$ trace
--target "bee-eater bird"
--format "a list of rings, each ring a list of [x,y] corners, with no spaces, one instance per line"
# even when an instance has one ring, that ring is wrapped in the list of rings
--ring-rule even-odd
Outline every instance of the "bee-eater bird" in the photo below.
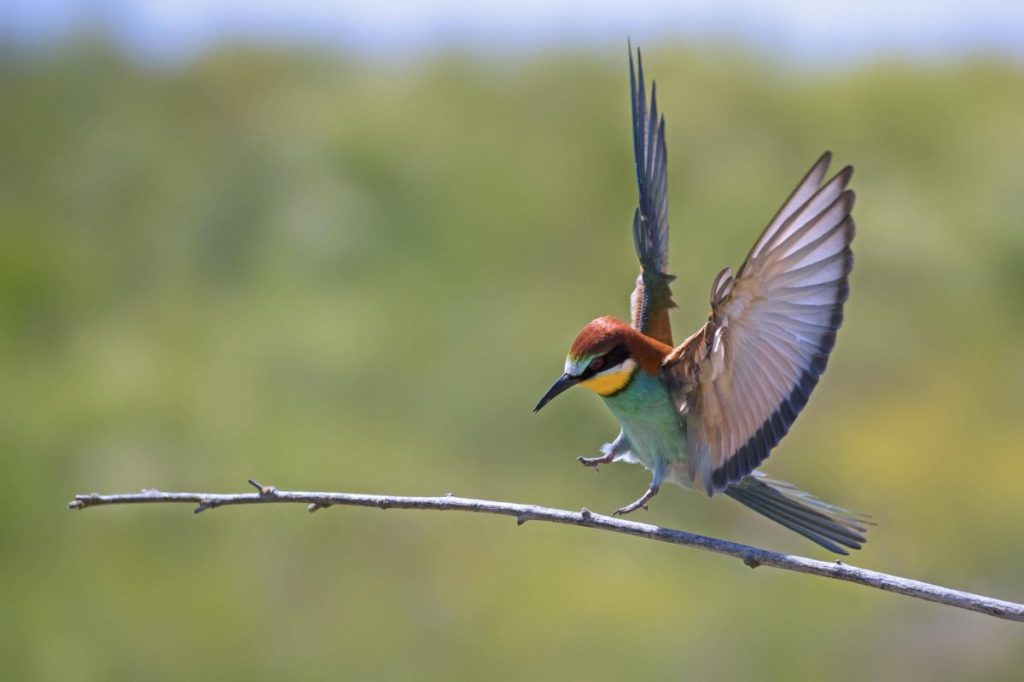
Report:
[[[786,434],[823,373],[841,323],[853,261],[850,244],[854,236],[852,174],[849,165],[825,182],[831,154],[827,152],[816,162],[768,224],[735,275],[727,266],[712,282],[708,322],[674,348],[668,312],[674,307],[667,270],[668,242],[666,151],[663,117],[659,117],[654,82],[648,109],[640,51],[635,69],[630,48],[630,82],[635,162],[640,200],[633,219],[633,239],[642,268],[631,297],[631,324],[603,316],[587,324],[572,343],[562,375],[539,401],[535,411],[572,386],[582,385],[599,394],[621,425],[619,436],[602,448],[603,456],[578,459],[588,467],[615,461],[639,463],[652,472],[651,486],[639,499],[615,511],[618,516],[646,506],[665,481],[715,494],[720,492],[834,552],[861,548],[865,520],[859,515],[821,501],[787,483],[772,480],[755,471]]]

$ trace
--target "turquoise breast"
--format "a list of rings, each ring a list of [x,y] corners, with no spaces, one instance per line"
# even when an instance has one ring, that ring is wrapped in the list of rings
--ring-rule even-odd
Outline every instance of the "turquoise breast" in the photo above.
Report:
[[[604,399],[632,444],[632,452],[644,466],[655,472],[655,477],[665,476],[676,481],[686,462],[686,441],[685,432],[668,392],[657,376],[653,377],[638,369],[629,384],[621,391]]]

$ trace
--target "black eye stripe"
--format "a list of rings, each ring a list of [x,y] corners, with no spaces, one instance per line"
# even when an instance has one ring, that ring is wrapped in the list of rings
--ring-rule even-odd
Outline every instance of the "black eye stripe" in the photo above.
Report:
[[[623,345],[617,345],[609,352],[592,360],[580,378],[585,379],[590,377],[597,373],[618,365],[625,361],[629,356],[629,350]]]
[[[623,363],[629,356],[629,350],[623,345],[618,345],[605,355],[605,368],[610,367]]]

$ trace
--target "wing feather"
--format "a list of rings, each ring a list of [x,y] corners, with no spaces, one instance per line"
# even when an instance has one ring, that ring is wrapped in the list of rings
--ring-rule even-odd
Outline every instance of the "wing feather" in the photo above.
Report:
[[[633,225],[634,245],[641,264],[641,270],[631,297],[632,326],[648,336],[670,345],[672,341],[668,311],[675,306],[671,296],[670,283],[675,278],[667,274],[668,254],[667,155],[664,128],[664,119],[659,115],[655,83],[651,84],[651,101],[648,109],[641,54],[637,50],[637,68],[635,69],[630,46],[630,69],[631,103],[635,164],[639,193],[639,204],[634,214]]]
[[[817,161],[758,238],[734,280],[727,268],[716,279],[712,288],[712,313],[703,330],[669,354],[661,372],[686,423],[691,476],[711,494],[739,481],[757,468],[787,433],[825,369],[841,322],[853,260],[850,244],[856,231],[851,214],[856,196],[847,187],[853,172],[849,166],[823,184],[830,158],[828,152]]]
[[[818,190],[831,162],[831,152],[826,151],[815,163],[784,203],[775,216],[756,241],[747,258],[748,261],[763,250],[767,242],[779,229],[786,220],[792,216],[793,212],[803,206]]]

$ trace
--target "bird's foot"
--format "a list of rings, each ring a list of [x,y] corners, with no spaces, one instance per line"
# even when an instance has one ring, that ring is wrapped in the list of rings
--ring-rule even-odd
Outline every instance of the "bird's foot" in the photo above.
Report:
[[[640,498],[633,502],[620,508],[613,513],[613,516],[621,516],[633,512],[640,508],[647,509],[647,502],[655,496],[659,492],[659,487],[652,485]]]
[[[610,463],[614,460],[615,454],[610,452],[601,456],[593,457],[586,457],[580,456],[576,460],[586,467],[596,468],[600,465]]]

